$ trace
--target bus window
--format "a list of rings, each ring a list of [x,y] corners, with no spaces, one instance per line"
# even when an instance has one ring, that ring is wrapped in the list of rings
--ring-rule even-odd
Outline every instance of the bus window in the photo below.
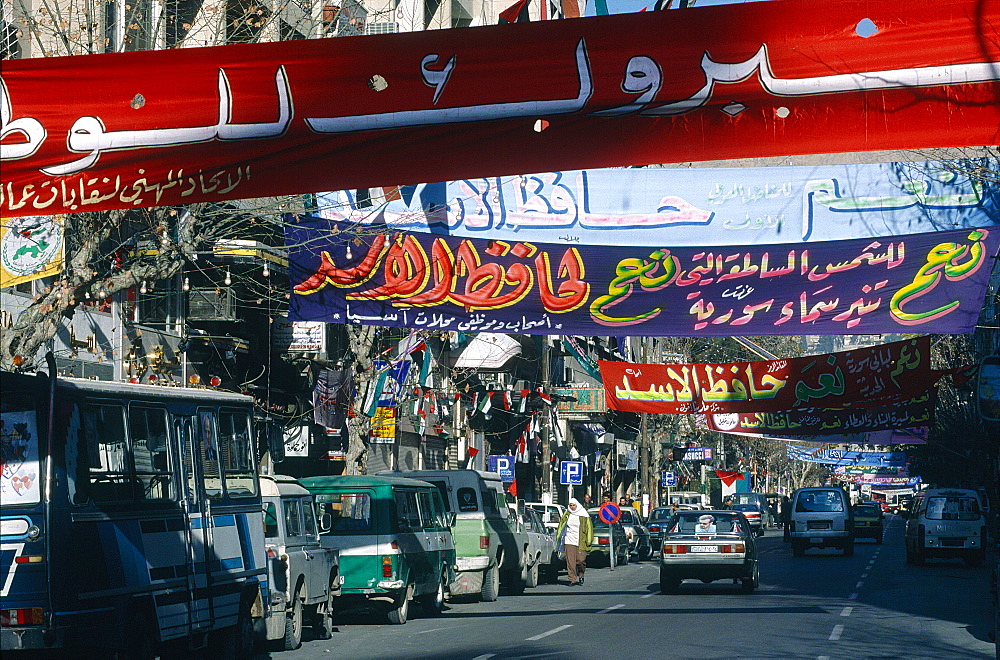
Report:
[[[228,411],[222,410],[219,415],[219,445],[227,494],[231,497],[242,497],[255,496],[257,492],[257,483],[254,466],[252,437],[249,416],[243,412]]]
[[[130,406],[129,411],[129,428],[136,476],[142,486],[142,499],[172,499],[173,493],[171,468],[168,459],[167,415],[165,409]]]
[[[134,478],[130,473],[127,457],[126,438],[123,407],[118,405],[87,404],[82,407],[83,432],[89,465],[89,494],[91,499],[96,502],[128,501],[134,499],[135,491],[133,484]]]
[[[222,494],[222,488],[219,457],[218,440],[216,436],[215,422],[213,412],[201,410],[199,414],[199,423],[201,459],[205,492],[206,496],[212,498],[220,498]]]

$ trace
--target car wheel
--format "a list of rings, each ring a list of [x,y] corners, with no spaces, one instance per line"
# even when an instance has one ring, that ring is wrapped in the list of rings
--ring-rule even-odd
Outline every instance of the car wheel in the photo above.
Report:
[[[402,592],[394,608],[388,611],[387,616],[389,623],[396,625],[400,625],[405,624],[407,620],[410,600],[413,589],[409,584]]]
[[[665,575],[661,573],[659,581],[660,591],[665,594],[672,594],[678,591],[680,584],[680,580],[676,578]]]
[[[294,650],[300,648],[302,636],[303,612],[303,588],[301,584],[297,589],[291,601],[291,612],[286,614],[285,621],[285,629],[283,639],[279,642],[282,650]]]
[[[499,593],[499,575],[497,566],[492,566],[484,571],[483,575],[481,591],[481,600],[485,602],[491,602],[496,601]]]
[[[445,595],[447,588],[447,571],[443,571],[436,590],[431,594],[422,595],[419,599],[420,604],[424,611],[429,616],[438,616],[444,611]]]
[[[652,554],[652,550],[649,544],[646,544],[637,555],[637,560],[641,561],[645,561],[649,559]]]
[[[534,588],[538,586],[539,582],[539,573],[540,569],[538,560],[528,569],[527,576],[526,586],[530,588]]]
[[[756,563],[750,576],[742,579],[742,593],[751,594],[759,585],[759,569]]]

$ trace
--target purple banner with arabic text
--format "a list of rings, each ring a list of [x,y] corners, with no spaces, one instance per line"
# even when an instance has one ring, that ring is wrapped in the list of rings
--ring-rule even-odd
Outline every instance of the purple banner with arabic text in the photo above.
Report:
[[[933,424],[936,399],[936,390],[930,389],[924,394],[908,401],[883,406],[843,409],[810,409],[789,411],[730,413],[715,414],[706,416],[710,430],[746,432],[820,435],[908,428]]]
[[[543,334],[681,336],[876,334],[897,332],[966,333],[973,331],[1000,239],[1000,232],[978,229],[796,245],[713,247],[640,247],[516,242],[372,230],[367,234],[335,221],[287,216],[286,233],[291,279],[290,319],[462,331]]]

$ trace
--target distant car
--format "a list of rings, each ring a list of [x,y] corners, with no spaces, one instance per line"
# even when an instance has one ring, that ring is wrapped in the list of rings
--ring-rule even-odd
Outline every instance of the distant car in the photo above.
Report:
[[[629,543],[629,549],[631,553],[634,553],[639,560],[645,560],[649,558],[652,552],[649,532],[643,523],[639,514],[631,507],[623,507],[621,510],[620,522],[625,530]]]
[[[672,521],[673,525],[664,534],[660,559],[659,578],[661,593],[675,593],[684,579],[697,579],[707,583],[717,580],[732,579],[734,583],[741,583],[743,593],[752,593],[759,585],[758,551],[754,535],[746,518],[740,511],[726,510],[680,511]],[[702,523],[710,519],[708,526]]]
[[[588,563],[610,565],[611,551],[611,545],[613,540],[615,559],[615,565],[624,565],[628,563],[629,557],[628,540],[623,526],[617,522],[610,525],[601,520],[596,509],[590,513],[594,529],[594,540],[588,558]]]
[[[869,503],[861,503],[854,506],[854,533],[855,539],[866,538],[874,539],[876,544],[881,544],[883,541],[884,530],[883,525],[883,515],[878,502],[871,502]]]
[[[760,503],[745,503],[743,504],[734,504],[730,506],[730,510],[741,511],[747,519],[754,534],[761,537],[771,518],[770,513],[765,506],[762,510]]]
[[[768,498],[764,493],[733,493],[730,508],[737,510],[744,510],[745,513],[751,510],[739,509],[735,509],[736,505],[750,504],[755,505],[760,513],[761,529],[766,529],[774,526],[774,519]],[[753,516],[747,515],[748,518],[752,524],[754,523]]]
[[[555,550],[556,542],[554,535],[544,524],[538,511],[531,508],[525,508],[522,518],[529,541],[528,545],[529,563],[527,570],[526,587],[536,587],[541,580],[555,582],[559,565]]]
[[[525,502],[525,506],[538,511],[545,526],[551,530],[554,534],[558,528],[561,517],[566,509],[563,505],[557,504],[547,504],[539,502]]]
[[[649,533],[651,546],[654,551],[658,552],[662,541],[663,532],[674,512],[672,508],[668,507],[659,507],[652,510],[647,521],[646,527]]]

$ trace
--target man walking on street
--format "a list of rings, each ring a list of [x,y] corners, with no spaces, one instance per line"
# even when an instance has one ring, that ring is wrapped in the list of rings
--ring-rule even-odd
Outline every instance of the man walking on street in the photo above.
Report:
[[[593,539],[593,525],[590,517],[586,510],[574,497],[569,502],[567,510],[562,515],[556,535],[560,549],[564,549],[565,553],[568,578],[571,586],[582,585],[584,581],[584,575],[586,567],[586,557],[590,550]]]
[[[790,542],[790,526],[792,510],[791,509],[791,502],[788,496],[783,496],[780,505],[780,518],[783,529],[783,542]]]

